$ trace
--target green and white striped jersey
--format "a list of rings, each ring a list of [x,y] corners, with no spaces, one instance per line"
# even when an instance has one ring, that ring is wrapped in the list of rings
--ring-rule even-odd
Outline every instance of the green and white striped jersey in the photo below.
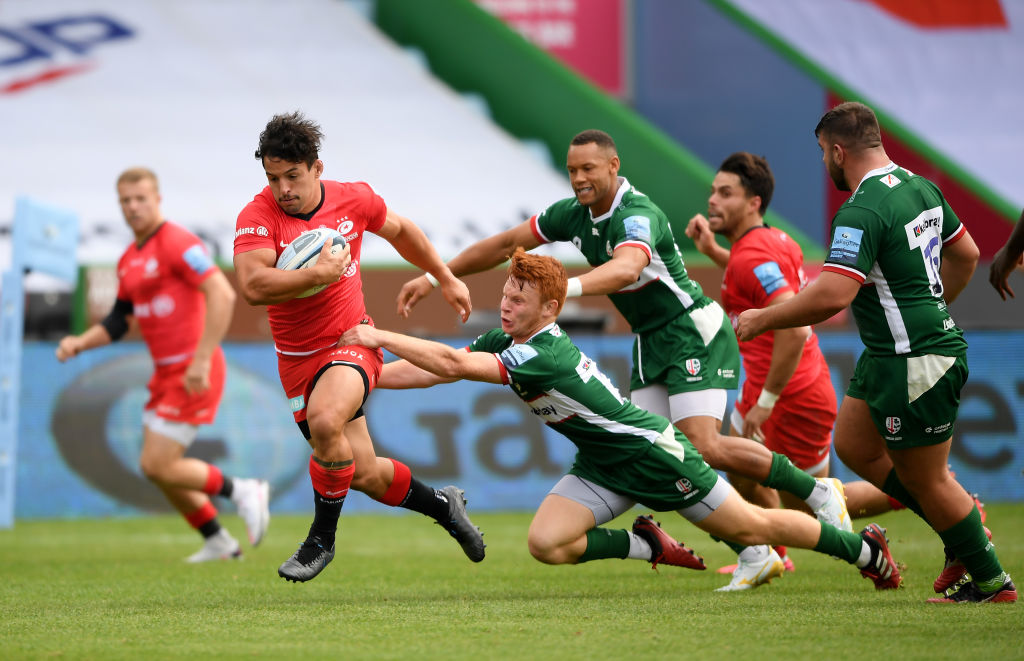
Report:
[[[823,270],[845,274],[861,282],[862,286],[851,306],[861,338],[868,352],[874,355],[958,355],[967,349],[963,333],[950,316],[943,298],[943,286],[940,273],[942,248],[962,237],[966,230],[935,184],[893,164],[868,173],[850,198],[839,208],[832,221],[832,239]]]
[[[660,327],[700,302],[703,306],[706,299],[699,285],[689,278],[665,214],[646,196],[633,188],[625,178],[620,177],[620,185],[610,211],[594,219],[588,207],[581,206],[574,196],[555,203],[531,219],[531,229],[538,240],[544,243],[567,240],[578,248],[591,266],[599,266],[611,260],[615,249],[626,245],[640,248],[648,254],[650,261],[636,282],[609,296],[612,302],[631,326],[634,333],[640,334]]]
[[[510,336],[497,328],[480,336],[469,346],[469,350],[495,353],[507,373],[509,386],[546,424],[570,440],[595,464],[611,466],[641,455],[650,448],[670,425],[667,419],[641,409],[622,397],[614,385],[556,324],[551,323],[522,344],[515,344]],[[682,445],[677,444],[675,452],[682,453]]]

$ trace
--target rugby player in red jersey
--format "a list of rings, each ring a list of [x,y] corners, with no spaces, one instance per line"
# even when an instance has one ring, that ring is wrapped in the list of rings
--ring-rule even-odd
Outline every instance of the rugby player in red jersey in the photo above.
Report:
[[[234,261],[243,297],[252,305],[266,305],[282,383],[298,426],[313,449],[308,467],[314,491],[315,516],[307,537],[296,553],[279,567],[279,576],[292,581],[307,581],[319,574],[335,555],[335,533],[344,500],[350,486],[387,505],[403,507],[430,516],[457,540],[469,558],[477,563],[485,557],[481,532],[467,518],[462,491],[453,485],[437,490],[414,479],[407,465],[375,454],[362,408],[382,369],[382,351],[357,345],[341,346],[337,343],[346,329],[360,323],[371,323],[364,305],[359,258],[364,231],[373,232],[388,241],[405,260],[437,277],[446,300],[466,321],[472,309],[467,287],[450,273],[423,232],[413,222],[391,211],[365,182],[347,183],[320,179],[325,167],[318,154],[323,135],[318,125],[297,112],[273,116],[261,134],[255,156],[262,163],[269,184],[240,212],[236,227]],[[344,250],[332,255],[326,243],[314,267],[291,271],[274,268],[279,255],[301,232],[321,227],[338,230],[348,242]],[[331,285],[315,295],[297,298],[309,288],[324,284]]]
[[[777,330],[739,344],[746,377],[730,419],[732,433],[763,442],[768,449],[786,455],[799,468],[816,477],[827,478],[837,404],[829,370],[812,329],[806,326]],[[801,247],[784,232],[763,223],[773,191],[774,179],[765,158],[738,151],[724,160],[714,178],[708,203],[708,217],[698,214],[691,219],[686,230],[698,249],[725,270],[721,292],[722,304],[733,323],[742,311],[777,304],[794,296],[806,284]],[[733,572],[733,582],[740,586],[754,587],[793,566],[782,549],[779,559],[765,549],[748,548],[741,552],[737,565],[722,569]],[[842,484],[851,517],[870,516],[903,506],[866,481]],[[730,472],[729,480],[748,500],[766,508],[778,507],[781,498],[786,507],[809,511],[804,501]],[[731,250],[718,246],[713,234],[723,235],[731,246]]]
[[[55,353],[62,362],[86,350],[118,341],[128,330],[131,317],[136,320],[156,369],[148,385],[150,397],[143,414],[143,445],[140,460],[142,472],[163,491],[168,500],[205,539],[204,546],[186,560],[196,562],[240,556],[239,544],[219,523],[210,496],[219,495],[233,500],[246,524],[249,540],[254,547],[262,540],[269,522],[269,484],[264,480],[225,477],[217,467],[184,454],[196,437],[198,425],[213,422],[224,389],[225,361],[220,345],[231,319],[236,294],[222,272],[214,264],[200,240],[187,230],[164,219],[156,174],[140,166],[124,171],[116,182],[122,212],[136,239],[117,263],[119,287],[114,307],[106,318],[82,334],[63,337]]]

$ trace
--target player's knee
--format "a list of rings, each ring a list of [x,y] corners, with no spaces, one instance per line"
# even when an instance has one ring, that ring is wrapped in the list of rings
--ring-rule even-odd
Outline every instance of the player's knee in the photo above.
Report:
[[[714,468],[719,469],[723,464],[723,456],[718,443],[714,440],[699,436],[695,438],[688,438],[701,455],[705,462]]]
[[[311,413],[307,418],[307,422],[311,438],[311,442],[315,448],[319,448],[326,444],[331,444],[336,442],[341,437],[344,426],[344,421],[331,410],[322,410],[315,413]]]
[[[167,462],[162,460],[158,457],[144,453],[140,458],[139,464],[141,472],[149,481],[159,483],[165,481],[165,477],[167,470]]]
[[[562,547],[557,540],[541,531],[536,531],[531,529],[528,535],[528,546],[530,554],[537,560],[546,564],[562,564],[568,561],[567,555]]]

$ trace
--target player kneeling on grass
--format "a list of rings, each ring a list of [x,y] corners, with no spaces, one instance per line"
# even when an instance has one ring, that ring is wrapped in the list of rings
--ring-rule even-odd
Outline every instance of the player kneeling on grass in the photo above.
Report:
[[[632,405],[555,324],[565,298],[567,275],[561,264],[553,258],[527,254],[518,248],[512,259],[500,306],[502,327],[483,334],[465,350],[360,325],[347,330],[340,343],[384,348],[404,359],[384,365],[378,388],[415,388],[463,379],[509,385],[548,425],[568,438],[579,448],[573,466],[543,501],[529,529],[528,542],[532,556],[548,564],[569,564],[607,558],[634,558],[659,563],[704,570],[703,560],[663,531],[650,515],[636,518],[631,531],[599,527],[639,503],[658,511],[674,510],[712,535],[744,544],[783,544],[833,555],[857,566],[879,589],[900,587],[901,577],[888,550],[884,529],[872,523],[859,535],[820,522],[800,511],[762,509],[743,500],[703,459],[691,443],[664,418]]]

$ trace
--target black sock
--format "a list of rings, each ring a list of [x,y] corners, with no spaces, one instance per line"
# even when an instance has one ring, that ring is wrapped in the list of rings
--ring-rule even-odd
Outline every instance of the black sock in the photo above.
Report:
[[[233,494],[233,489],[234,487],[232,478],[227,476],[223,476],[223,485],[217,495],[221,496],[225,498],[230,498]]]
[[[345,498],[327,498],[314,490],[314,519],[309,531],[309,535],[319,537],[324,548],[329,549],[334,545],[338,522]]]
[[[409,490],[399,506],[428,516],[438,521],[446,521],[449,517],[449,505],[446,497],[437,490],[411,477]]]
[[[217,534],[222,529],[216,517],[199,526],[198,530],[206,540],[207,539]]]

